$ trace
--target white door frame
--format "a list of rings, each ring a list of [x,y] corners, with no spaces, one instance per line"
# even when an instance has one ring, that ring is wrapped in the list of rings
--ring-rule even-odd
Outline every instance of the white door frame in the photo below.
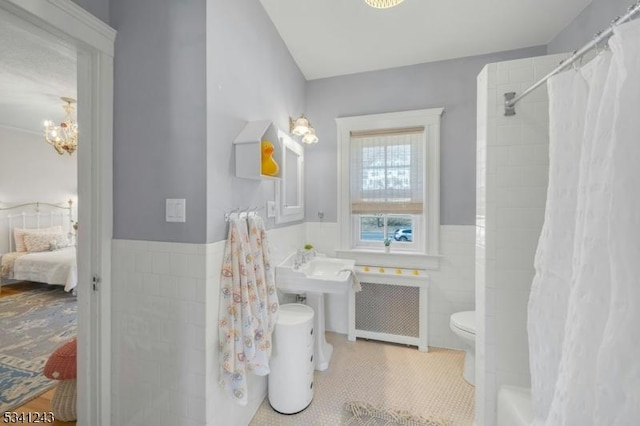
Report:
[[[78,425],[110,426],[111,397],[111,251],[113,212],[112,192],[113,98],[113,65],[115,30],[69,0],[0,0],[0,8],[74,45],[78,53],[78,123],[81,130],[78,151],[78,217],[79,221],[78,240],[78,338],[81,343],[78,347]],[[94,277],[98,277],[97,289],[93,288],[92,281]]]

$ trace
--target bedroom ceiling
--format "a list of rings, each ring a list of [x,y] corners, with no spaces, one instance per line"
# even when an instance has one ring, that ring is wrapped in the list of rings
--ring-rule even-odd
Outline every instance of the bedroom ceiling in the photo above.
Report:
[[[382,10],[368,7],[363,0],[260,0],[307,80],[462,57],[547,44],[589,4],[592,0],[439,0],[406,0],[394,8]]]
[[[0,126],[9,127],[42,134],[42,124],[45,119],[60,120],[65,115],[62,106],[61,96],[77,98],[76,77],[76,53],[74,48],[54,39],[36,27],[23,22],[17,23],[16,18],[0,9]]]

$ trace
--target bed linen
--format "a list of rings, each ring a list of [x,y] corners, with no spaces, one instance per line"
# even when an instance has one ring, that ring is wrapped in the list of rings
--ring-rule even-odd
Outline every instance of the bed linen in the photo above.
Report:
[[[67,247],[60,250],[28,253],[7,253],[2,256],[2,278],[39,282],[55,285],[64,285],[65,291],[71,291],[77,286],[77,272],[76,251],[76,247]]]

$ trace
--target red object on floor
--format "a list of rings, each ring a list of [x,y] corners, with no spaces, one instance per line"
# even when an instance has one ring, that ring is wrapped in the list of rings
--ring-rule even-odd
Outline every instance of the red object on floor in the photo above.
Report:
[[[69,341],[58,348],[54,351],[47,361],[44,368],[44,375],[48,378],[56,380],[62,380],[77,379],[77,339],[74,338]]]

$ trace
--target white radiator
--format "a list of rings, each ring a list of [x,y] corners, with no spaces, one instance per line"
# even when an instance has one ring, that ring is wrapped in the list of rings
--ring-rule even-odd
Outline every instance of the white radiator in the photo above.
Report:
[[[421,270],[417,276],[410,270],[387,268],[382,269],[369,267],[370,272],[361,272],[360,266],[357,275],[363,290],[357,293],[349,291],[349,328],[348,339],[353,341],[358,337],[417,346],[419,350],[424,352],[428,350],[427,325],[428,317],[427,313],[428,301],[428,277]]]

